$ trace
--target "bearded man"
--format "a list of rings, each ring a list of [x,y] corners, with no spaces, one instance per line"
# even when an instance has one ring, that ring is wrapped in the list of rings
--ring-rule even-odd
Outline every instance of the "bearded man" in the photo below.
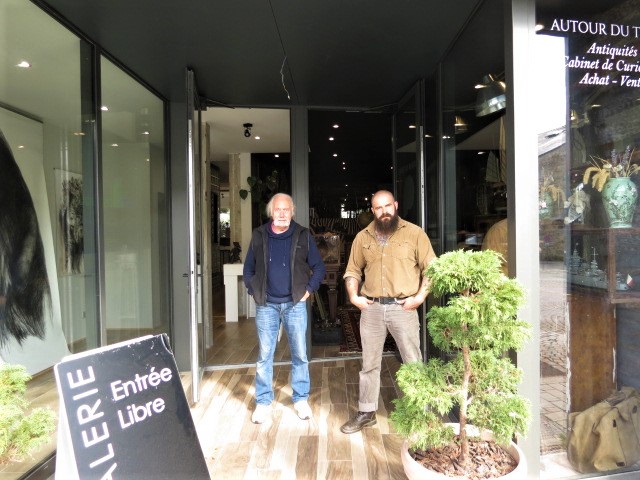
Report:
[[[362,344],[363,367],[359,375],[359,404],[357,414],[340,428],[344,434],[358,433],[362,428],[376,424],[376,413],[380,388],[380,374],[383,348],[388,331],[392,335],[404,362],[421,361],[418,314],[416,310],[426,299],[429,292],[429,281],[423,274],[428,264],[436,257],[430,241],[423,229],[400,218],[397,213],[398,204],[391,192],[382,190],[375,193],[371,201],[374,220],[354,238],[344,277],[346,288],[351,303],[361,310],[360,329]]]

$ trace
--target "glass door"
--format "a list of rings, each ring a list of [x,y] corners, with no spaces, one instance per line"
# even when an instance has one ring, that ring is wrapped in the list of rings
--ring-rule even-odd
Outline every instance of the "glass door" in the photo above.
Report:
[[[192,399],[194,403],[199,401],[200,391],[200,382],[205,362],[207,333],[206,324],[203,320],[206,316],[203,292],[203,270],[205,264],[204,259],[209,255],[204,255],[203,248],[206,242],[202,240],[203,229],[202,224],[204,216],[203,211],[203,183],[201,159],[201,109],[194,72],[187,69],[188,144],[187,180],[189,240],[189,271],[188,275],[189,293],[189,309],[192,387]]]
[[[422,106],[422,88],[421,83],[417,83],[403,98],[399,103],[399,108],[393,119],[394,161],[393,169],[394,173],[394,194],[398,204],[399,214],[401,218],[423,227],[425,226],[424,210],[424,156],[422,139],[423,135]]]
[[[423,84],[419,81],[402,99],[399,104],[397,113],[393,117],[393,153],[394,195],[398,203],[398,213],[401,218],[417,225],[424,229],[426,225],[425,212],[425,192],[424,183],[425,177],[424,144],[423,100]],[[423,353],[423,358],[426,358],[428,339],[423,307],[419,308],[418,313],[421,325],[421,349]]]

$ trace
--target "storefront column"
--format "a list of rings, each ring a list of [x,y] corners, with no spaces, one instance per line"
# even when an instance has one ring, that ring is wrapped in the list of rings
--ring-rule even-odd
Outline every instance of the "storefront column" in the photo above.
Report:
[[[510,276],[515,276],[524,286],[527,292],[527,302],[519,316],[532,325],[532,337],[517,357],[517,364],[524,372],[524,380],[520,387],[519,393],[529,399],[532,405],[531,425],[527,436],[518,440],[518,444],[524,450],[528,465],[528,478],[538,478],[540,467],[540,346],[539,297],[539,249],[537,140],[534,118],[530,113],[536,109],[533,104],[534,96],[529,92],[534,91],[531,59],[534,55],[535,23],[535,5],[533,0],[512,0],[506,2],[505,41],[505,59],[507,91],[507,108],[506,121],[508,165],[507,172],[507,191],[515,193],[508,196],[509,244],[516,247],[509,249]]]

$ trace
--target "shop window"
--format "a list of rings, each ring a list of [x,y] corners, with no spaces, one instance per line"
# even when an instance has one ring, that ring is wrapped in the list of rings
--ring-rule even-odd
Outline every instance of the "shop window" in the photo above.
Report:
[[[640,401],[640,378],[637,367],[640,351],[635,341],[640,313],[640,290],[636,280],[640,271],[640,216],[636,212],[640,137],[638,93],[640,74],[638,63],[640,40],[634,30],[640,21],[638,1],[623,1],[588,10],[579,2],[569,2],[561,8],[538,5],[535,71],[539,110],[536,115],[538,142],[540,252],[541,457],[543,466],[540,478],[550,479],[587,477],[596,472],[636,471],[640,460],[639,430],[635,419]],[[632,422],[627,430],[615,411]],[[604,411],[613,422],[599,419]]]

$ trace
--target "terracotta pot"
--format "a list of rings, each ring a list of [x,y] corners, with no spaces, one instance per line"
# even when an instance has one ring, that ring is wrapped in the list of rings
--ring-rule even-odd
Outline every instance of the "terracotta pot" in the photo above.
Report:
[[[434,471],[415,461],[409,453],[409,448],[408,441],[404,440],[401,451],[401,458],[405,473],[409,480],[453,480],[457,478],[463,479],[463,477],[453,477],[444,475]],[[527,468],[526,459],[521,449],[512,441],[506,449],[518,463],[518,466],[511,472],[499,478],[502,480],[526,480],[527,476]],[[488,434],[484,434],[480,437],[485,440],[491,439],[491,435],[489,431]],[[456,432],[459,432],[459,424],[450,424]],[[476,427],[468,426],[467,429],[468,432]],[[477,435],[477,433],[472,434]]]

